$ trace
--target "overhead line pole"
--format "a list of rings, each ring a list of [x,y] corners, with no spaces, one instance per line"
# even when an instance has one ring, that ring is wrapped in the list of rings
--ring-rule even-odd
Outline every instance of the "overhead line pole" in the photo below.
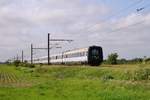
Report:
[[[22,64],[24,61],[24,51],[22,49]]]
[[[48,47],[46,48],[34,48],[33,45],[32,43],[31,46],[31,63],[33,63],[33,50],[35,49],[36,50],[47,50],[48,52],[48,65],[50,65],[50,50],[53,48],[49,45],[51,45],[50,42],[50,33],[48,33]],[[59,48],[61,47],[57,47],[55,48]],[[58,45],[58,44],[57,43],[57,45]]]
[[[51,41],[55,41],[56,43],[56,41],[61,42],[66,42],[64,41],[71,42],[74,40],[64,39],[50,39],[50,33],[48,33],[48,65],[50,65],[51,64],[50,59],[51,61],[50,55],[50,51],[51,47],[50,49],[51,45],[50,47],[51,44],[50,43]]]
[[[33,64],[33,44],[31,44],[31,64]]]
[[[19,60],[19,57],[17,53],[17,60]]]
[[[48,65],[50,65],[50,33],[48,33]]]

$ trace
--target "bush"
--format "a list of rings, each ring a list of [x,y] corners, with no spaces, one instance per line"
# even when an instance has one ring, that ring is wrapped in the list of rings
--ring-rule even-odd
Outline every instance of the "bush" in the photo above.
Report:
[[[35,65],[33,64],[28,64],[28,67],[31,68],[35,68]]]
[[[126,59],[119,59],[118,61],[117,59],[117,64],[127,64],[128,63]]]
[[[115,78],[111,75],[107,74],[103,76],[102,79],[102,80],[106,81],[107,80],[111,80]]]
[[[143,60],[142,58],[136,58],[134,59],[128,60],[128,64],[140,64],[144,61]]]
[[[150,64],[150,58],[148,58],[144,61],[148,64]]]
[[[108,55],[108,61],[107,59],[108,64],[114,64],[112,65],[117,64],[117,62],[118,54],[116,53],[111,53],[113,54]]]
[[[19,64],[23,67],[35,68],[35,65],[33,64],[31,64],[25,61],[26,62]]]
[[[41,73],[45,73],[49,71],[45,68],[39,67],[37,69],[36,67],[36,72]]]
[[[150,80],[150,69],[146,68],[143,69],[141,68],[139,69],[134,72],[134,77],[133,75],[134,80]]]
[[[17,67],[21,64],[20,60],[15,60],[13,64]]]

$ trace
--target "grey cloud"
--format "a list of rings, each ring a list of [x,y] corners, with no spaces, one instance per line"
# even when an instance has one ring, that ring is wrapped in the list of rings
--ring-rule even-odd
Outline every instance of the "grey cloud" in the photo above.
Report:
[[[5,56],[6,60],[7,59],[11,56],[15,55],[15,51],[16,52],[18,52],[19,48],[25,49],[27,46],[24,45],[32,43],[41,45],[40,44],[46,41],[45,39],[47,35],[47,32],[57,33],[59,34],[53,34],[54,36],[59,37],[59,35],[69,37],[76,34],[71,34],[77,32],[73,32],[79,27],[74,28],[77,24],[77,27],[79,23],[83,23],[82,27],[84,27],[85,23],[89,21],[92,17],[96,15],[97,11],[100,14],[105,14],[105,11],[107,11],[107,7],[101,6],[103,7],[99,7],[99,5],[83,5],[83,3],[79,0],[41,0],[1,0],[0,3],[1,7],[0,8],[0,38],[1,42],[0,44],[2,49],[0,55]],[[14,53],[6,53],[8,52],[14,52]],[[4,60],[4,57],[0,59]]]

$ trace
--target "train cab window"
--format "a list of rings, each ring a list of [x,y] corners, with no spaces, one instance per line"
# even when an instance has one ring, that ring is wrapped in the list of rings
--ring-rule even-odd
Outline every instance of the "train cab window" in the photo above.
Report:
[[[99,51],[97,49],[93,49],[92,51],[92,55],[95,56],[99,55]]]

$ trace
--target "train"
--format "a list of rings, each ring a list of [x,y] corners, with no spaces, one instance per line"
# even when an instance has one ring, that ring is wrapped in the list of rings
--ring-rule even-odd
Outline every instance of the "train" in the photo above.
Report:
[[[76,49],[72,50],[70,50],[63,52],[59,54],[51,55],[50,58],[50,63],[53,64],[87,64],[93,66],[99,66],[103,61],[103,50],[101,46],[88,46],[90,47]],[[42,57],[36,58],[33,59],[33,63],[38,64],[46,64],[48,61],[48,57],[46,56]]]

